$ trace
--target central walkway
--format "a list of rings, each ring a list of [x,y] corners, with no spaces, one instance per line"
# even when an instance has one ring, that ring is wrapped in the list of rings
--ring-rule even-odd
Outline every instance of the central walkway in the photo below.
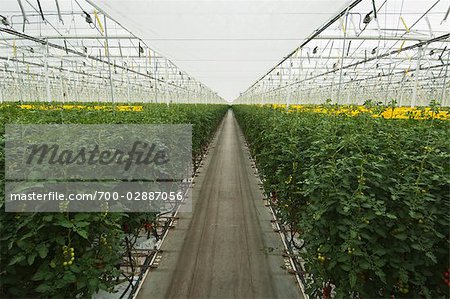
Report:
[[[281,239],[272,229],[268,209],[264,206],[257,180],[253,173],[248,155],[245,150],[239,128],[231,110],[227,114],[218,134],[214,149],[210,153],[202,172],[197,179],[193,191],[193,213],[180,213],[177,227],[170,232],[163,246],[162,258],[159,267],[150,271],[137,298],[301,298],[294,276],[281,269],[284,261],[281,255],[283,250]]]

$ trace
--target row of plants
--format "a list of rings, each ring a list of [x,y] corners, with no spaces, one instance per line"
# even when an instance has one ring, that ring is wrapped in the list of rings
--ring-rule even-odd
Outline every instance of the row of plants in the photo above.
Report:
[[[18,105],[15,103],[11,104],[3,104],[2,107],[9,107],[13,106],[17,108],[32,110],[105,110],[110,111],[114,110],[121,111],[142,111],[145,106],[139,105],[122,104],[113,106],[111,105],[100,105],[99,103],[93,104],[77,104],[75,103],[71,104],[61,103],[57,103],[53,105],[47,103],[45,104],[22,104]]]
[[[354,116],[343,114],[296,111],[264,106],[232,106],[243,130],[262,177],[265,191],[280,220],[294,238],[290,240],[305,262],[307,292],[314,297],[333,298],[449,298],[449,272],[450,232],[449,221],[450,199],[450,149],[449,136],[450,122],[436,119],[421,120],[373,118],[371,113],[360,113]],[[340,107],[328,106],[332,112]]]
[[[430,103],[430,106],[426,107],[415,107],[397,106],[395,100],[388,105],[385,105],[371,101],[367,101],[365,105],[330,105],[329,103],[322,105],[299,105],[295,104],[288,107],[283,104],[274,104],[269,106],[280,109],[288,109],[289,112],[298,111],[337,115],[338,114],[344,114],[348,116],[356,116],[360,114],[369,114],[373,117],[377,118],[400,119],[433,119],[450,120],[450,112],[448,108],[439,107],[435,102]]]
[[[111,291],[118,280],[120,273],[119,265],[125,250],[126,238],[144,229],[150,230],[155,219],[156,213],[6,213],[4,205],[4,191],[3,186],[0,190],[0,270],[0,297],[37,298],[63,298],[90,297],[99,290]],[[87,107],[77,108],[75,104],[69,108],[57,104],[49,105],[42,103],[36,108],[16,104],[0,105],[0,185],[4,185],[4,167],[5,163],[4,148],[4,125],[8,123],[33,124],[68,123],[91,124],[167,124],[189,123],[193,125],[193,159],[201,155],[228,107],[224,105],[177,105],[151,104],[141,105],[141,110],[94,109]]]

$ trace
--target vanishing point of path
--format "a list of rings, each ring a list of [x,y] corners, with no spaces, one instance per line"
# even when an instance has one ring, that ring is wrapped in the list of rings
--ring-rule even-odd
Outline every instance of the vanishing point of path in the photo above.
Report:
[[[152,298],[302,298],[294,277],[281,267],[285,264],[282,256],[283,248],[282,241],[271,225],[269,211],[264,205],[258,183],[251,166],[236,119],[230,109],[218,131],[217,137],[192,191],[193,203],[192,213],[179,213],[179,219],[175,228],[171,230],[162,247],[162,257],[158,268],[150,270],[139,293],[138,299]]]

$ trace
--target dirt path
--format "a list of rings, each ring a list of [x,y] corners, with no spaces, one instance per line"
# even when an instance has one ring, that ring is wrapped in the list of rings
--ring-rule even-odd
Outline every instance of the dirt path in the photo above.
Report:
[[[163,252],[160,266],[149,273],[137,298],[301,298],[294,277],[281,268],[284,262],[281,254],[283,249],[281,240],[271,227],[269,212],[263,203],[257,180],[251,168],[249,158],[244,149],[243,140],[233,113],[229,111],[218,134],[215,147],[211,152],[193,190],[193,213],[180,213],[180,218],[175,229],[171,231],[163,246]]]

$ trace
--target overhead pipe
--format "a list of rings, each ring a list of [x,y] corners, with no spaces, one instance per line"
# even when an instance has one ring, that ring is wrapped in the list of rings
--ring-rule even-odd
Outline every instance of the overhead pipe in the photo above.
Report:
[[[309,38],[298,47],[290,53],[271,69],[264,75],[253,84],[247,90],[251,89],[254,86],[261,80],[270,73],[283,63],[291,56],[297,52],[298,50],[306,45],[312,40],[338,20],[350,10],[363,1],[361,0],[356,0],[347,6],[345,10],[343,10],[330,20],[324,25],[313,33]]]
[[[17,0],[23,17],[23,32],[25,32],[25,24],[29,22],[27,18],[27,16],[22,3],[21,0]]]

